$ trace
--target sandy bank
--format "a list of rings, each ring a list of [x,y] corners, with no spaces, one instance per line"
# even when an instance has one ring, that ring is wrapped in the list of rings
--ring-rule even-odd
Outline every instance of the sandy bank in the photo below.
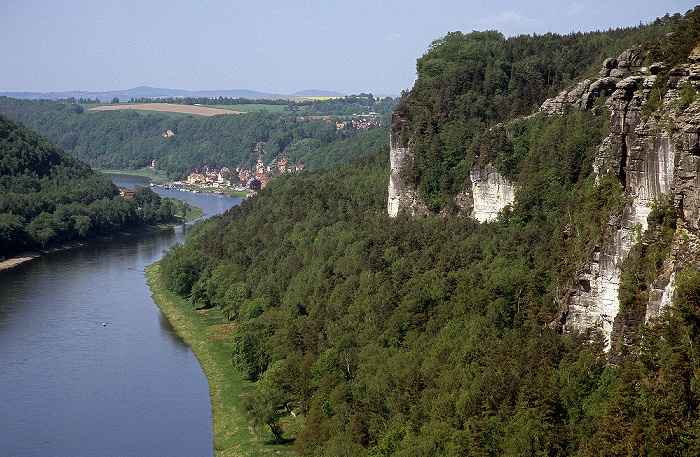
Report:
[[[40,257],[41,253],[32,252],[28,252],[12,258],[8,259],[4,261],[0,261],[0,271],[12,268],[20,264],[33,259]]]

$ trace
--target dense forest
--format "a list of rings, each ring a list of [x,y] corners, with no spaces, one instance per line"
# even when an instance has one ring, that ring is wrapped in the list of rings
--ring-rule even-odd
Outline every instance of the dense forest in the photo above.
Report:
[[[32,249],[45,249],[76,241],[142,229],[146,226],[182,221],[188,206],[181,202],[160,197],[148,188],[138,188],[133,199],[124,199],[113,182],[103,175],[92,170],[86,163],[71,157],[44,137],[37,134],[18,122],[0,115],[0,259]]]
[[[70,154],[95,167],[113,169],[135,169],[150,166],[153,160],[157,160],[159,168],[167,171],[171,178],[179,179],[204,166],[234,169],[239,166],[249,169],[261,157],[266,165],[286,156],[292,163],[304,163],[306,169],[318,169],[341,163],[346,163],[360,156],[368,148],[373,149],[387,142],[388,123],[378,116],[376,125],[369,130],[345,128],[338,129],[332,120],[304,119],[293,111],[286,114],[276,114],[260,111],[237,115],[223,115],[206,117],[153,113],[143,114],[132,110],[104,111],[84,110],[81,105],[67,101],[25,100],[0,97],[0,112],[21,122],[47,137]],[[341,100],[322,103],[353,108],[364,107],[355,103],[344,104]],[[393,108],[398,101],[374,102]],[[260,143],[266,143],[262,154],[256,148]]]
[[[185,245],[174,246],[161,262],[162,278],[169,288],[200,308],[217,307],[231,320],[231,362],[258,387],[247,403],[248,415],[277,441],[292,440],[298,455],[328,456],[601,455],[700,455],[700,352],[700,271],[687,268],[676,280],[677,297],[671,309],[650,325],[640,325],[639,344],[632,357],[609,358],[602,339],[589,340],[575,333],[561,335],[551,323],[557,314],[556,294],[578,258],[610,229],[607,218],[624,203],[619,183],[612,174],[595,185],[590,161],[607,132],[609,116],[601,99],[592,111],[571,110],[561,116],[535,115],[513,121],[514,116],[528,114],[564,85],[599,68],[604,58],[636,43],[646,46],[670,64],[681,49],[665,34],[675,31],[686,49],[700,42],[700,10],[662,19],[650,25],[601,33],[504,38],[495,33],[450,34],[434,43],[418,63],[419,80],[396,111],[406,122],[398,127],[418,152],[408,171],[436,210],[443,206],[469,161],[485,157],[522,185],[516,202],[491,223],[451,217],[387,217],[388,146],[346,165],[325,171],[277,179],[253,198],[221,215],[194,227]],[[662,200],[652,209],[647,237],[662,239],[676,226],[676,213]],[[286,435],[281,420],[293,412],[302,429],[293,436]]]

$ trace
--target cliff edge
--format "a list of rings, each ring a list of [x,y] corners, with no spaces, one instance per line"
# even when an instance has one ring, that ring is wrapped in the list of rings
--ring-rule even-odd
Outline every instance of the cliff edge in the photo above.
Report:
[[[585,79],[542,104],[539,111],[549,116],[563,115],[568,109],[601,110],[595,101],[603,96],[610,113],[609,134],[601,143],[591,166],[597,182],[606,174],[612,173],[619,184],[625,203],[621,211],[610,215],[606,237],[593,247],[557,299],[560,312],[553,324],[564,332],[580,332],[591,336],[601,334],[605,339],[607,348],[632,344],[637,326],[658,316],[673,299],[675,274],[686,266],[700,263],[700,179],[700,101],[696,95],[700,85],[700,46],[691,53],[688,62],[668,70],[660,63],[643,66],[646,56],[640,48],[628,49],[617,57],[606,59],[596,76]],[[634,247],[650,238],[648,218],[653,209],[667,201],[677,213],[676,227],[668,252],[654,277],[648,278],[642,288],[643,305],[631,309],[621,306],[620,294],[624,264]],[[493,221],[504,208],[517,202],[518,185],[501,175],[495,167],[488,163],[484,165],[472,164],[459,192],[453,200],[457,215],[471,217],[482,222]],[[391,218],[404,211],[414,216],[429,214],[429,209],[421,199],[418,186],[403,177],[401,170],[411,158],[411,145],[404,143],[399,133],[405,120],[395,113],[392,122],[388,213]],[[658,88],[658,78],[664,78],[665,92]]]

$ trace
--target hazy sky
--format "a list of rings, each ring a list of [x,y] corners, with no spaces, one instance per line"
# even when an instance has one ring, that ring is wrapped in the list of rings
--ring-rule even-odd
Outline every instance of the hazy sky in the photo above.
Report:
[[[285,94],[307,89],[331,90],[346,93],[398,94],[414,84],[416,59],[426,51],[431,42],[451,31],[498,30],[505,36],[599,30],[645,24],[667,13],[684,13],[696,5],[690,0],[625,0],[523,1],[479,0],[325,1],[187,0],[0,0],[0,92],[15,91],[117,90],[145,86],[191,90],[244,89]]]

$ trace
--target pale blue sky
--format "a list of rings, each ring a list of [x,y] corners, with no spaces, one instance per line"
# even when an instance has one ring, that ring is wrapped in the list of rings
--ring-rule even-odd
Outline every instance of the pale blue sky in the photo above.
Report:
[[[566,33],[632,26],[649,22],[668,13],[684,13],[696,5],[690,0],[642,0],[504,1],[498,0],[308,1],[138,0],[1,0],[0,5],[0,92],[85,90],[96,91],[127,89],[143,85],[186,90],[249,89],[263,92],[288,94],[307,89],[331,90],[346,93],[398,94],[414,84],[416,59],[424,53],[432,41],[451,31],[498,30],[506,36],[547,32]]]

